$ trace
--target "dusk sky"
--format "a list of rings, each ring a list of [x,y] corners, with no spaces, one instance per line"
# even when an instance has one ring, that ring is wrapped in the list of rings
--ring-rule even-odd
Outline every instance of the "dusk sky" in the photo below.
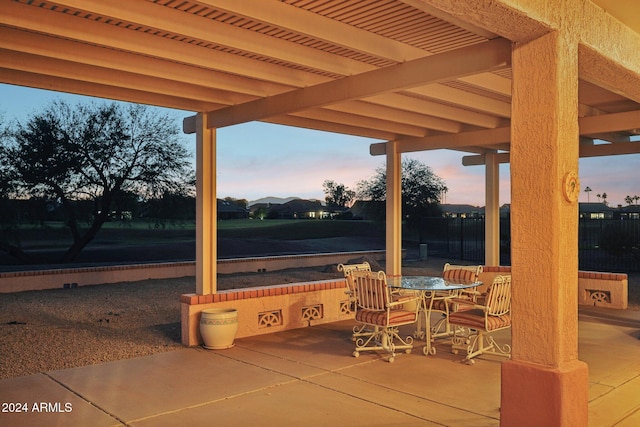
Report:
[[[371,178],[376,168],[384,165],[384,156],[372,157],[369,153],[369,144],[381,141],[369,139],[256,122],[219,129],[217,135],[217,183],[218,197],[244,198],[250,201],[269,196],[324,199],[322,185],[325,180],[333,180],[355,190],[358,181]],[[610,206],[625,205],[624,196],[640,195],[640,154],[580,159],[580,177],[582,189],[588,186],[593,190],[589,196],[590,202],[598,202],[597,194],[605,193]],[[435,174],[444,180],[449,190],[444,202],[484,206],[484,166],[463,167],[462,162],[463,152],[438,150],[403,155],[418,160],[432,168]],[[32,114],[40,111],[53,100],[60,99],[70,103],[100,101],[92,98],[9,85],[0,84],[0,115],[5,125],[14,120],[23,122]],[[509,165],[500,165],[500,204],[510,203]],[[193,112],[162,109],[176,118],[177,126],[181,126],[183,118],[194,114]],[[184,144],[195,153],[195,135],[183,135]],[[588,194],[583,191],[580,196],[580,202],[587,202]]]

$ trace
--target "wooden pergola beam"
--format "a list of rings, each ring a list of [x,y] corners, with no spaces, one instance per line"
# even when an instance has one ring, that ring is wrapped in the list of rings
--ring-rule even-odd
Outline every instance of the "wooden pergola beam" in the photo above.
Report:
[[[615,143],[588,145],[581,145],[579,151],[579,157],[582,158],[606,156],[636,154],[640,154],[640,142],[626,142],[624,143]],[[461,163],[465,166],[485,165],[485,154],[480,154],[481,155],[464,156]],[[495,155],[498,163],[510,163],[510,153],[499,153]]]
[[[403,153],[449,148],[454,149],[483,146],[491,147],[509,143],[511,138],[511,130],[508,126],[499,128],[450,134],[412,138],[402,138],[398,140],[398,150]],[[618,132],[640,128],[640,110],[626,112],[598,115],[579,118],[580,135],[585,136]],[[640,152],[640,143],[628,142],[618,142],[610,144],[581,145],[580,152],[580,157],[591,157],[608,155],[631,154]],[[386,151],[386,143],[376,143],[370,145],[370,154],[374,156],[379,155],[384,155]],[[470,156],[463,158],[463,165],[475,165],[484,164],[484,155]],[[508,163],[508,153],[497,154],[497,159],[502,163]]]
[[[218,128],[263,119],[282,114],[286,114],[346,101],[354,100],[388,92],[424,85],[454,78],[508,67],[511,60],[511,42],[504,39],[496,39],[483,43],[419,59],[308,87],[209,112],[209,126]]]
[[[400,153],[440,149],[457,149],[461,148],[500,144],[509,142],[510,138],[510,127],[501,127],[503,128],[490,129],[453,134],[438,135],[419,138],[405,138],[399,139],[397,146]],[[386,143],[376,143],[370,145],[370,154],[374,156],[379,155],[384,155],[386,152]]]

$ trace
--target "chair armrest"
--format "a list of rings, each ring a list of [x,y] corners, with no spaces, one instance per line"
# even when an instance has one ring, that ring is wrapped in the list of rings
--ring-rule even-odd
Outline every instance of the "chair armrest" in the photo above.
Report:
[[[418,295],[414,296],[405,296],[395,299],[391,302],[387,303],[387,308],[392,308],[396,306],[400,306],[407,303],[419,300],[421,296]]]
[[[487,307],[483,305],[479,305],[472,300],[455,298],[451,300],[452,303],[456,303],[462,305],[467,306],[467,308],[475,309],[479,309],[485,311],[486,311]]]
[[[419,298],[418,297],[410,295],[403,295],[399,296],[395,295],[392,301],[393,304],[398,303],[400,304],[417,300]]]

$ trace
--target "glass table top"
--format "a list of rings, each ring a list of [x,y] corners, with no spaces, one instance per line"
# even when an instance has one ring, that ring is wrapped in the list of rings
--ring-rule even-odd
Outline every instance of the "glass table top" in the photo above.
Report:
[[[479,286],[483,283],[479,282],[458,282],[446,280],[441,277],[433,276],[404,276],[400,277],[393,277],[386,279],[389,287],[413,290],[434,291],[440,291],[462,289]]]

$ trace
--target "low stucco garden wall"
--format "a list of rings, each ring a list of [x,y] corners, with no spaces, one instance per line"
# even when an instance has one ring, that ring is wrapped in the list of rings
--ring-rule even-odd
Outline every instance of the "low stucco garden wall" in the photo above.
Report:
[[[196,270],[194,261],[180,262],[156,263],[126,265],[68,268],[23,271],[5,272],[0,273],[0,293],[8,293],[24,291],[67,288],[92,285],[159,279],[195,276]],[[354,251],[350,252],[282,256],[228,259],[218,260],[217,267],[219,274],[225,274],[262,271],[272,271],[293,268],[320,266],[343,263],[349,258],[366,257],[370,259],[381,260],[385,255],[385,251]]]
[[[202,310],[212,308],[235,308],[238,313],[238,329],[236,338],[259,335],[339,321],[353,318],[354,314],[350,309],[350,305],[346,293],[346,282],[343,278],[334,280],[229,290],[207,295],[185,294],[181,296],[181,309],[182,343],[188,347],[203,344],[198,327]]]
[[[603,307],[618,309],[627,309],[628,305],[628,275],[623,273],[596,272],[588,271],[578,271],[578,304],[583,305]],[[510,274],[512,268],[508,266],[483,266],[483,273],[481,273],[479,280],[484,282],[479,291],[484,291],[489,284],[491,284],[496,275],[505,274]]]

